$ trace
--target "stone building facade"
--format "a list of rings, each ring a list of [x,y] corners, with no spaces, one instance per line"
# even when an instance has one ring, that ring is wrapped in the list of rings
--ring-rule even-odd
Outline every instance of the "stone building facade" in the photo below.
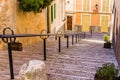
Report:
[[[65,8],[65,0],[54,0],[50,6],[49,5],[48,10],[49,22],[48,20],[49,24],[49,27],[48,32],[53,33],[57,33],[59,31],[65,32],[66,30],[66,21]]]
[[[66,0],[66,8],[67,20],[68,20],[67,22],[68,26],[67,26],[68,28],[66,29],[70,30],[74,30],[72,31],[76,30],[80,31],[89,32],[91,28],[95,30],[93,31],[102,32],[108,32],[109,30],[110,25],[111,27],[112,21],[112,8],[114,0]],[[72,24],[69,24],[69,22],[71,19]]]

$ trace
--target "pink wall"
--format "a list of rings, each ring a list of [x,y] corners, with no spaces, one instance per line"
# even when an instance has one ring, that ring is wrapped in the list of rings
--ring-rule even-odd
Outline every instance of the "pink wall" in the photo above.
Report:
[[[120,46],[120,8],[119,3],[120,5],[120,0],[116,0],[115,4],[116,6],[115,5],[116,9],[116,14],[114,15],[115,19],[114,21],[114,25],[113,28],[114,26],[113,31],[113,46],[117,60],[118,60],[119,65],[120,67],[120,48],[119,50]]]

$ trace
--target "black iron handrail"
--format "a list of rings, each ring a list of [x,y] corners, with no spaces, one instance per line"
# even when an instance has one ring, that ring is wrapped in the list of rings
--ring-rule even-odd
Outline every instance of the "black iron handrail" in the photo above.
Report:
[[[42,29],[41,34],[14,34],[14,31],[11,29],[7,27],[8,28],[4,28],[3,33],[4,34],[0,34],[0,39],[1,37],[2,41],[8,44],[8,51],[9,59],[10,73],[11,79],[14,79],[14,72],[13,63],[12,54],[12,50],[11,46],[13,42],[16,42],[16,38],[32,37],[41,37],[39,38],[43,39],[43,44],[44,48],[43,46],[44,52],[44,60],[46,60],[46,38],[47,40],[49,36],[53,36],[58,37],[58,52],[61,52],[61,37],[64,36],[67,38],[67,48],[69,48],[69,37],[72,36],[72,46],[74,43],[74,37],[76,37],[76,44],[78,40],[79,41],[80,36],[81,38],[85,38],[85,33],[80,32],[82,33],[63,33],[60,31],[56,33],[58,34],[49,34],[45,31],[47,30],[43,30]],[[8,30],[11,31],[11,34],[6,34],[7,29]]]

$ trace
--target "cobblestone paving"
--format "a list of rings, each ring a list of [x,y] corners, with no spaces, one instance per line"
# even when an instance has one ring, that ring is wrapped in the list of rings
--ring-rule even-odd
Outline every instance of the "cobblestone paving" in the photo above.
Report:
[[[47,60],[45,61],[47,72],[47,80],[94,80],[94,75],[96,71],[96,68],[102,66],[103,63],[115,63],[116,67],[117,66],[117,62],[113,52],[113,49],[104,49],[103,46],[102,35],[100,34],[96,35],[94,35],[90,38],[85,39],[80,41],[72,46],[70,41],[70,46],[67,50],[66,45],[66,39],[62,39],[62,52],[58,53],[58,43],[53,38],[49,38],[47,41]],[[13,51],[13,58],[14,66],[15,80],[19,80],[18,74],[20,69],[21,65],[29,61],[29,60],[38,59],[43,60],[43,55],[42,42],[29,46],[23,48],[25,49],[21,52]],[[7,51],[0,51],[0,80],[10,80],[9,67],[8,55]]]

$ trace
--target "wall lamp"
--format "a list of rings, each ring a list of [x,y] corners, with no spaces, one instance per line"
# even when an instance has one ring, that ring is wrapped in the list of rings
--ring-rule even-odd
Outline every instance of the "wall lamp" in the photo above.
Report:
[[[96,3],[95,8],[98,9],[98,4],[97,5]]]

